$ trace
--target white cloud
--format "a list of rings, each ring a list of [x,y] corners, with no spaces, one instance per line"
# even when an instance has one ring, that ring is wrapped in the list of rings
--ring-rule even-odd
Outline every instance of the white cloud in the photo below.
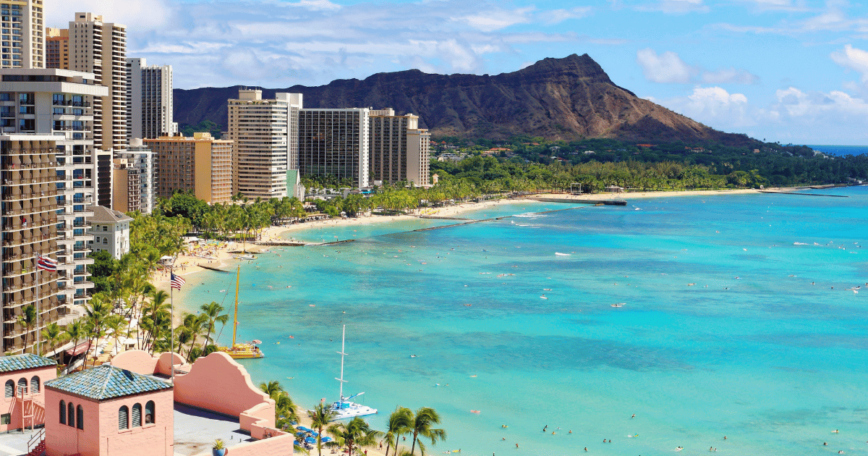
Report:
[[[637,51],[637,61],[641,67],[646,78],[650,81],[660,83],[682,83],[701,82],[707,84],[722,84],[726,83],[739,84],[753,84],[759,81],[758,77],[744,70],[732,68],[710,71],[705,70],[698,66],[692,66],[684,62],[676,53],[668,51],[658,55],[654,50],[649,48]]]
[[[283,5],[293,7],[300,7],[305,8],[311,10],[337,10],[341,8],[341,5],[333,3],[328,0],[300,0],[299,2],[291,3],[283,3]]]
[[[45,0],[44,7],[46,14],[46,25],[50,27],[67,28],[69,22],[75,20],[75,12],[92,12],[103,17],[104,21],[126,25],[128,29],[147,30],[157,29],[169,24],[174,10],[167,0],[78,0],[74,2],[67,0]]]
[[[846,68],[854,70],[861,74],[862,80],[864,82],[868,82],[868,52],[854,47],[848,44],[843,50],[834,52],[831,55],[832,60],[836,63]]]
[[[545,11],[538,14],[538,15],[546,24],[557,24],[564,21],[574,19],[579,19],[585,17],[591,13],[592,9],[591,7],[576,7],[571,9],[560,9],[549,11]]]
[[[757,10],[761,12],[770,11],[781,11],[802,12],[810,10],[804,0],[739,0],[743,3],[749,4]]]
[[[703,0],[661,0],[654,8],[668,14],[683,14],[693,12],[706,12],[710,10],[703,2]]]
[[[828,0],[824,8],[817,14],[806,19],[795,21],[782,21],[776,25],[770,26],[746,26],[724,23],[715,25],[712,27],[737,33],[776,34],[790,36],[813,33],[830,32],[864,34],[868,33],[868,18],[854,17],[848,16],[844,9],[850,5],[846,1],[838,0]],[[804,12],[814,10],[804,6],[802,2],[796,3],[786,2],[785,6],[776,9]],[[770,7],[777,0],[767,0],[768,9],[775,9]],[[751,0],[758,6],[762,6],[763,0]]]
[[[472,27],[485,32],[490,32],[506,28],[517,24],[530,22],[529,13],[534,9],[531,7],[512,10],[496,10],[486,11],[463,17],[457,17],[452,20],[467,22]]]
[[[646,78],[650,81],[660,83],[689,83],[696,71],[697,70],[686,64],[675,52],[665,52],[659,55],[653,49],[647,48],[637,52],[637,61],[641,67]]]

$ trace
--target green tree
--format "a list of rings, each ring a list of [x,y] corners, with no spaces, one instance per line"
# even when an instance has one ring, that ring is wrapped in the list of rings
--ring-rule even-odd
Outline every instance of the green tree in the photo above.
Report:
[[[423,407],[416,411],[412,425],[412,439],[411,454],[414,454],[415,448],[417,443],[417,439],[423,438],[430,439],[432,445],[435,445],[438,440],[443,441],[446,439],[446,431],[443,429],[433,428],[432,426],[440,423],[440,418],[438,413],[433,408]],[[425,451],[425,447],[421,440],[418,440],[420,451],[423,456]]]
[[[35,306],[31,305],[26,305],[22,310],[22,314],[17,317],[17,323],[25,328],[24,341],[24,354],[26,352],[30,337],[30,333],[35,325],[37,324],[37,314]]]
[[[411,432],[414,418],[413,413],[410,409],[402,407],[398,407],[395,411],[390,414],[388,425],[382,440],[386,443],[386,449],[385,456],[388,456],[390,447],[394,447],[396,456],[398,451],[400,437]]]
[[[337,415],[330,404],[322,402],[320,402],[312,410],[308,410],[308,415],[311,420],[311,427],[317,430],[317,447],[319,456],[322,454],[322,443],[323,429],[329,425],[329,423],[335,419]]]
[[[376,444],[377,439],[382,433],[378,431],[371,429],[367,422],[358,417],[354,417],[349,423],[340,423],[334,424],[328,427],[327,431],[337,439],[342,440],[347,447],[349,455],[352,456],[356,446],[361,447],[368,446]]]

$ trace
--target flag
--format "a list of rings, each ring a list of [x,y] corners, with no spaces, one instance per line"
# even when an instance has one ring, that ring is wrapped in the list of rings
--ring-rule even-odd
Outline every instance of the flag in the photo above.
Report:
[[[37,254],[38,261],[37,262],[37,268],[41,270],[53,272],[57,272],[57,261],[47,257],[43,257],[41,254]]]
[[[173,273],[171,275],[171,288],[179,290],[181,290],[182,285],[185,284],[185,280],[180,276],[178,276]]]

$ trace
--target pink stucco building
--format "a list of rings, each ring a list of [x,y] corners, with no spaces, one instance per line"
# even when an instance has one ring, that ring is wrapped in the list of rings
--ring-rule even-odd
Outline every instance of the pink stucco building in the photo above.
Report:
[[[6,385],[7,393],[3,403],[1,431],[44,424],[44,433],[35,433],[45,441],[35,441],[30,454],[53,456],[175,456],[210,456],[214,438],[223,438],[231,456],[284,456],[293,454],[294,436],[275,428],[275,402],[255,386],[246,370],[224,353],[214,353],[189,365],[179,355],[165,354],[155,357],[140,351],[127,351],[115,357],[111,363],[57,378],[55,362],[33,355],[0,356],[0,381]],[[174,381],[169,377],[175,365]]]
[[[45,446],[47,456],[63,456],[77,454],[83,456],[95,456],[144,454],[162,456],[173,456],[173,401],[172,386],[164,381],[107,365],[71,374],[46,383]]]
[[[45,382],[56,378],[57,369],[55,361],[30,354],[23,354],[10,356],[0,357],[0,381],[4,386],[4,394],[0,402],[0,432],[4,432],[41,425],[44,421],[44,409],[45,399],[44,386]]]

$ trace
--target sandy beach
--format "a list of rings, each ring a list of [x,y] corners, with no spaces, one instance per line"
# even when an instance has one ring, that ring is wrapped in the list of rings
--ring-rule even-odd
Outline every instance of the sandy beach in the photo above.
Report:
[[[480,210],[505,204],[517,204],[531,202],[539,202],[539,199],[550,198],[579,201],[590,200],[621,199],[625,200],[667,197],[702,196],[714,196],[744,194],[757,194],[761,190],[751,189],[726,190],[656,191],[616,193],[602,193],[575,195],[559,193],[553,194],[541,194],[520,198],[490,200],[477,203],[470,202],[438,208],[428,208],[415,211],[415,215],[374,216],[340,219],[332,219],[282,226],[270,227],[264,230],[261,237],[262,242],[279,241],[293,238],[288,233],[334,226],[361,226],[411,220],[420,216],[445,217],[459,217],[466,212]],[[204,258],[195,252],[179,256],[175,263],[175,272],[184,278],[205,270],[201,265],[226,270],[230,268],[236,261],[230,251],[239,251],[242,247],[240,243],[223,243],[218,247],[206,248],[211,253]],[[169,276],[167,272],[158,272],[153,284],[159,289],[169,292]],[[249,252],[259,252],[268,250],[269,246],[260,245],[248,242],[245,249]],[[794,188],[770,188],[765,191],[792,191]],[[193,285],[188,281],[188,287]]]

